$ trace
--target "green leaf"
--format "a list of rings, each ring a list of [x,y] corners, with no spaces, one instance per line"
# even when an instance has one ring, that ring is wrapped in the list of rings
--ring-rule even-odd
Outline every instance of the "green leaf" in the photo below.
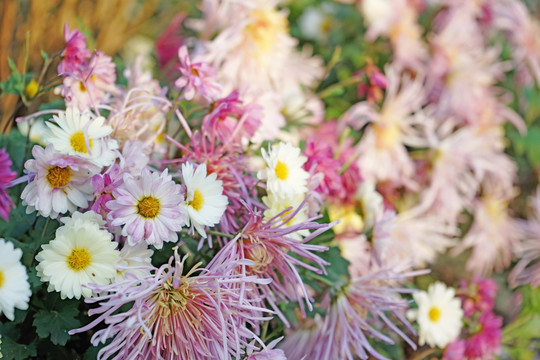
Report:
[[[2,355],[3,355],[2,360],[24,360],[37,355],[36,345],[34,343],[27,345],[18,344],[13,340],[9,337],[3,336],[1,340],[2,342],[0,346]]]
[[[78,303],[75,301],[71,302],[63,301],[63,306],[61,309],[52,311],[40,310],[35,316],[33,324],[36,328],[37,335],[42,338],[50,337],[51,342],[56,345],[65,345],[69,338],[68,331],[81,326],[81,324],[79,320],[75,318],[78,314]]]
[[[48,61],[50,57],[49,56],[45,51],[41,50],[41,55],[44,60],[44,61]]]

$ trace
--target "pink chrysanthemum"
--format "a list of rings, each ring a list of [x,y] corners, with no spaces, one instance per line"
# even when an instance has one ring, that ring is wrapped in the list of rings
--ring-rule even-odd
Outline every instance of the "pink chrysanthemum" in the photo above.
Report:
[[[93,190],[91,182],[92,176],[100,169],[79,157],[60,154],[55,152],[54,146],[50,144],[44,149],[37,145],[33,147],[32,154],[34,158],[26,161],[25,166],[32,180],[25,188],[21,195],[23,205],[27,205],[27,214],[36,210],[43,216],[54,218],[61,214],[68,212],[74,212],[78,207],[84,209],[88,207],[88,203],[92,198]]]
[[[99,314],[99,317],[83,328],[70,331],[71,334],[87,331],[101,323],[108,324],[108,327],[97,331],[92,338],[92,344],[105,343],[108,339],[113,338],[111,342],[99,351],[98,359],[179,359],[188,360],[241,358],[245,348],[254,348],[247,342],[254,337],[258,329],[249,326],[269,319],[263,315],[269,312],[242,295],[257,284],[264,284],[269,281],[245,276],[234,271],[242,264],[229,257],[219,257],[220,261],[213,260],[206,268],[199,268],[200,263],[184,274],[184,261],[176,254],[168,262],[158,269],[151,267],[152,274],[142,278],[137,278],[127,273],[126,280],[106,286],[89,285],[97,293],[107,294],[85,300],[89,303],[98,303],[98,307],[89,311],[90,315]],[[126,304],[132,304],[128,311],[117,313]]]
[[[90,56],[90,53],[86,47],[86,37],[78,29],[70,30],[68,23],[64,27],[64,36],[66,43],[65,47],[61,54],[62,60],[58,66],[58,73],[62,75],[74,73],[80,73],[88,64],[87,60]]]
[[[213,134],[223,143],[230,142],[239,143],[244,138],[252,138],[259,127],[261,123],[262,113],[261,107],[256,104],[244,104],[239,98],[238,91],[234,91],[226,97],[218,100],[212,104],[210,113],[203,118],[202,130],[209,134]]]
[[[244,227],[239,233],[236,238],[223,249],[227,254],[232,253],[240,260],[247,259],[255,263],[246,270],[248,274],[255,274],[262,278],[268,278],[273,281],[268,285],[258,288],[260,292],[284,322],[289,324],[277,307],[277,301],[297,301],[301,311],[305,315],[304,300],[309,310],[312,310],[312,300],[297,270],[301,267],[319,274],[326,274],[324,266],[329,264],[314,253],[327,250],[325,246],[309,244],[312,239],[330,228],[335,224],[318,224],[314,218],[289,226],[287,224],[288,217],[294,217],[305,205],[305,201],[295,210],[288,208],[268,221],[264,221],[261,212],[254,210],[250,210],[250,216]],[[291,235],[303,230],[314,230],[310,234],[300,240]]]
[[[184,88],[184,97],[188,100],[192,100],[197,93],[210,102],[218,98],[221,92],[221,87],[216,81],[216,74],[213,68],[207,62],[201,62],[193,63],[189,56],[186,46],[181,46],[178,52],[180,63],[179,69],[181,76],[175,81],[175,86],[179,88]]]
[[[144,168],[139,179],[129,174],[124,175],[122,184],[113,191],[114,200],[107,202],[110,223],[114,226],[122,226],[122,235],[127,237],[128,242],[133,245],[143,240],[159,249],[163,247],[163,242],[175,242],[179,239],[177,233],[185,225],[187,220],[186,211],[180,206],[184,199],[184,192],[181,186],[175,183],[167,169],[161,173],[152,172]]]
[[[372,356],[377,359],[387,359],[369,344],[368,337],[394,345],[394,340],[380,330],[382,323],[407,342],[415,350],[417,345],[399,328],[397,324],[403,324],[411,334],[415,334],[414,330],[404,316],[404,311],[409,308],[409,302],[399,296],[403,293],[410,293],[415,290],[397,288],[393,285],[407,278],[426,273],[425,271],[407,272],[399,271],[395,269],[383,269],[357,278],[344,287],[334,300],[327,296],[323,303],[327,310],[323,323],[313,332],[301,341],[296,337],[287,337],[281,347],[290,359],[300,359],[295,354],[303,354],[306,359],[331,360],[336,359],[352,359],[356,357],[363,359],[367,359]]]
[[[7,153],[5,149],[0,149],[0,216],[6,221],[8,221],[10,209],[14,206],[13,202],[7,193],[6,189],[9,183],[16,177],[16,173],[10,170],[12,162]]]
[[[472,317],[473,314],[477,312],[484,313],[489,312],[493,310],[495,298],[498,287],[496,282],[491,278],[486,278],[482,279],[476,276],[475,276],[471,282],[463,281],[462,280],[458,294],[461,298],[465,317]]]

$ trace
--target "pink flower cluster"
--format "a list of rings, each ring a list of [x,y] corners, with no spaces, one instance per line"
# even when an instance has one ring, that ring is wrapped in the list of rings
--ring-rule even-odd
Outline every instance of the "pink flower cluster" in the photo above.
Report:
[[[500,350],[502,334],[501,330],[502,324],[502,318],[493,314],[494,302],[498,287],[495,281],[490,278],[483,278],[476,277],[469,282],[463,280],[457,293],[461,299],[464,312],[464,326],[460,338],[447,346],[444,353],[443,360],[457,360],[494,359]]]

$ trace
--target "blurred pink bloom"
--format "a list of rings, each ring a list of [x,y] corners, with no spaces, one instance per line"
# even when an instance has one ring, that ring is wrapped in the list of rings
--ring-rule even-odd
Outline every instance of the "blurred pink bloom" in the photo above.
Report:
[[[172,77],[179,64],[178,55],[178,50],[184,43],[184,39],[180,34],[180,28],[186,16],[183,12],[175,16],[167,28],[159,37],[156,41],[156,54],[159,68],[166,74],[168,78]]]
[[[493,270],[500,271],[509,265],[512,257],[513,250],[517,245],[522,235],[518,225],[517,221],[508,214],[508,201],[512,198],[506,197],[501,197],[497,192],[485,187],[483,196],[474,202],[472,211],[473,217],[473,223],[460,244],[454,249],[454,253],[459,253],[469,248],[473,251],[466,265],[467,270],[479,275],[487,275],[491,274]]]
[[[150,266],[151,275],[139,278],[130,273],[126,273],[126,279],[106,286],[90,285],[94,292],[102,295],[86,299],[86,303],[98,303],[97,307],[89,311],[89,315],[98,314],[98,317],[85,327],[70,331],[70,334],[85,332],[103,323],[106,327],[95,332],[91,340],[94,345],[112,339],[98,354],[98,359],[159,359],[183,359],[188,360],[241,358],[245,348],[251,348],[247,341],[253,338],[258,329],[251,327],[256,323],[271,319],[262,315],[271,311],[261,307],[243,295],[257,285],[269,283],[268,281],[235,273],[241,264],[228,257],[219,256],[210,262],[206,268],[202,268],[198,265],[184,272],[184,262],[175,251],[175,255],[169,261],[158,269]],[[122,313],[118,311],[129,304],[130,308]]]
[[[359,76],[366,75],[367,82],[362,82],[358,87],[357,94],[360,99],[366,97],[367,102],[376,103],[381,102],[384,96],[383,92],[387,87],[387,80],[385,75],[374,65],[369,61],[365,68],[356,75]]]
[[[283,350],[274,348],[277,344],[277,343],[283,339],[283,337],[276,339],[267,345],[265,345],[263,349],[259,351],[254,352],[250,354],[248,349],[248,355],[246,360],[287,360],[283,351]]]
[[[8,221],[10,209],[15,205],[10,197],[7,193],[7,189],[8,185],[12,180],[16,178],[17,174],[10,169],[12,162],[8,154],[4,148],[0,148],[0,216],[6,221]]]
[[[520,285],[530,284],[533,288],[540,286],[540,196],[540,189],[537,189],[536,194],[529,199],[530,207],[530,212],[527,221],[523,220],[519,221],[519,226],[525,238],[516,246],[515,253],[520,260],[511,272],[509,278],[510,285],[514,287]]]
[[[379,112],[372,104],[361,102],[353,106],[339,119],[340,127],[350,126],[357,130],[361,129],[368,123],[356,150],[358,154],[357,166],[362,172],[362,176],[368,181],[374,183],[388,181],[411,187],[415,186],[413,178],[414,172],[414,164],[408,153],[406,146],[414,146],[423,141],[416,132],[414,125],[419,121],[414,113],[420,111],[425,99],[423,88],[423,79],[419,74],[414,79],[400,73],[395,65],[390,65],[385,68],[388,82],[388,86],[384,102]]]
[[[223,143],[229,142],[238,143],[241,147],[241,140],[252,138],[260,125],[262,116],[261,109],[257,104],[245,104],[240,99],[237,91],[234,91],[226,97],[213,102],[211,106],[211,111],[204,117],[202,127],[203,131],[214,135]]]
[[[462,301],[462,307],[464,311],[464,315],[467,317],[472,317],[474,313],[482,313],[491,312],[493,309],[498,287],[497,283],[491,278],[481,278],[475,275],[471,281],[463,281],[460,283],[460,287],[457,292]]]
[[[68,23],[64,25],[64,36],[66,43],[65,47],[61,54],[62,59],[59,64],[57,70],[60,75],[75,74],[79,74],[88,66],[88,59],[91,55],[89,51],[86,47],[86,37],[77,29],[70,31]]]
[[[175,86],[179,88],[184,88],[183,96],[188,100],[192,100],[196,94],[200,95],[210,102],[216,100],[220,95],[221,91],[221,87],[216,80],[216,73],[212,66],[205,62],[199,62],[193,63],[189,56],[187,48],[184,44],[178,51],[178,54],[180,62],[179,70],[181,74],[179,78],[175,81]]]

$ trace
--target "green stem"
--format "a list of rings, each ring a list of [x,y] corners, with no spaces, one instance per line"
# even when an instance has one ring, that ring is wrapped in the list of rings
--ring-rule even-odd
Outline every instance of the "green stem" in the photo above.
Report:
[[[212,230],[208,230],[207,233],[213,235],[224,237],[230,238],[231,239],[235,237],[234,235],[229,234]]]
[[[322,99],[329,96],[336,90],[349,85],[357,83],[362,80],[362,76],[352,76],[352,77],[345,79],[334,84],[323,90],[318,94],[321,99]]]

